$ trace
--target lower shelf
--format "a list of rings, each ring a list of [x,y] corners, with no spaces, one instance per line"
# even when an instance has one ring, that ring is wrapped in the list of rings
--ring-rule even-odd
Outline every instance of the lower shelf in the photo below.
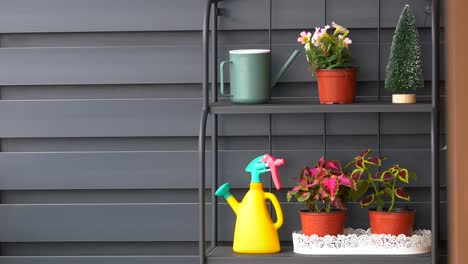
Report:
[[[322,255],[303,255],[294,253],[292,247],[284,247],[280,253],[274,254],[238,254],[233,252],[231,247],[228,246],[224,247],[215,247],[212,251],[207,254],[207,263],[214,264],[218,263],[222,264],[237,263],[274,264],[276,263],[281,264],[289,263],[290,264],[310,264],[314,263],[327,264],[335,264],[350,263],[369,264],[379,263],[380,264],[392,264],[396,263],[401,264],[431,264],[431,256],[429,253],[412,255],[354,255],[350,256]]]

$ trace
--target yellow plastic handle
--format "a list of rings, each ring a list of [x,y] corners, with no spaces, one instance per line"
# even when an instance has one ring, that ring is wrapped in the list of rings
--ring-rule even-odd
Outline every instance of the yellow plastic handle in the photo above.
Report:
[[[280,203],[274,194],[267,192],[265,192],[264,195],[265,199],[267,199],[271,201],[275,209],[276,214],[277,218],[277,221],[273,224],[275,228],[276,229],[278,230],[283,224],[284,220],[283,218],[283,214]]]

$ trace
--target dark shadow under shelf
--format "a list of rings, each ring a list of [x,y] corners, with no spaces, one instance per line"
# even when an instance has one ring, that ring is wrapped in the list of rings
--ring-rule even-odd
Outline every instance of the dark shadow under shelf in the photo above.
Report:
[[[320,104],[316,101],[309,100],[277,100],[267,104],[233,104],[228,101],[222,101],[215,103],[210,106],[210,113],[215,114],[279,114],[302,113],[341,113],[352,112],[356,113],[363,112],[432,112],[432,107],[430,103],[402,104],[393,104],[389,102],[359,102],[352,104],[340,104],[326,105]]]

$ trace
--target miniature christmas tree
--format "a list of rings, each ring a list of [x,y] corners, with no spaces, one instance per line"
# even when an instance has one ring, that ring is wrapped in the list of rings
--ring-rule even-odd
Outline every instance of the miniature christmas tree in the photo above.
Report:
[[[424,82],[423,78],[422,69],[421,50],[418,31],[415,22],[415,18],[408,4],[403,8],[393,39],[389,59],[386,70],[385,88],[396,93],[406,94],[424,86]]]

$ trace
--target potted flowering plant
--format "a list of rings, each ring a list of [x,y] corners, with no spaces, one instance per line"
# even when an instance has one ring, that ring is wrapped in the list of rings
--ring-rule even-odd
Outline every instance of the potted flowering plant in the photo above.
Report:
[[[331,160],[325,160],[322,156],[313,168],[307,167],[303,168],[296,184],[294,188],[287,192],[287,200],[290,201],[293,197],[299,202],[305,203],[306,208],[300,211],[302,227],[302,230],[305,235],[310,235],[315,234],[319,236],[343,234],[344,228],[344,223],[346,215],[346,200],[349,194],[350,189],[354,189],[356,186],[355,181],[344,173],[339,161]]]
[[[352,57],[349,48],[352,41],[348,36],[349,30],[344,27],[332,22],[332,27],[335,29],[332,35],[327,33],[331,26],[327,25],[323,28],[316,28],[314,34],[304,31],[299,34],[297,41],[304,46],[307,61],[308,61],[313,75],[315,71],[317,77],[319,90],[320,104],[353,103],[355,100],[355,92],[357,68],[350,67]]]
[[[376,203],[376,208],[369,210],[369,217],[371,232],[375,234],[387,234],[398,235],[403,234],[407,236],[411,236],[413,232],[413,224],[415,211],[407,208],[395,208],[395,203],[397,199],[409,201],[410,197],[405,188],[401,184],[408,184],[411,177],[416,180],[416,174],[409,172],[407,168],[400,167],[399,165],[394,165],[386,169],[382,169],[382,161],[387,158],[381,157],[368,157],[371,153],[370,148],[356,157],[344,169],[352,168],[351,177],[357,184],[357,188],[351,191],[351,195],[354,200],[358,200],[360,197],[364,197],[360,202],[360,207],[366,207]],[[368,177],[361,177],[364,175]]]

